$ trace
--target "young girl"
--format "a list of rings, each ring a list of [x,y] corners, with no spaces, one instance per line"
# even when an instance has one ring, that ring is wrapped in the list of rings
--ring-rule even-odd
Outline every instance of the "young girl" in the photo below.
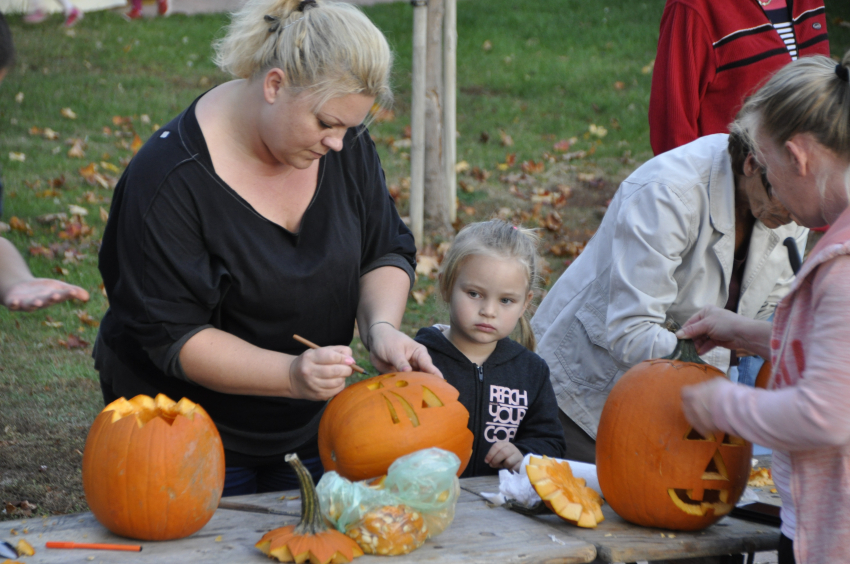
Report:
[[[720,429],[773,449],[772,472],[782,503],[778,564],[828,564],[847,561],[847,548],[850,544],[850,395],[850,332],[847,322],[850,315],[850,149],[850,51],[839,64],[825,57],[804,57],[784,67],[744,104],[732,128],[750,136],[775,197],[785,206],[799,224],[810,227],[831,226],[810,253],[787,294],[777,306],[773,323],[746,319],[719,308],[705,308],[684,325],[678,336],[693,339],[702,353],[716,346],[753,351],[772,361],[773,371],[768,391],[739,386],[720,378],[683,390],[683,409],[688,420],[703,434]]]
[[[535,346],[534,337],[525,314],[532,300],[537,276],[537,237],[531,230],[519,228],[499,220],[468,225],[460,232],[444,259],[440,277],[441,296],[450,306],[450,325],[422,328],[415,339],[427,347],[433,361],[448,381],[460,391],[459,399],[470,412],[469,427],[475,437],[472,456],[462,477],[495,474],[501,467],[517,471],[525,453],[564,457],[566,447],[558,417],[558,409],[546,362],[532,352]],[[520,322],[522,346],[508,337]]]

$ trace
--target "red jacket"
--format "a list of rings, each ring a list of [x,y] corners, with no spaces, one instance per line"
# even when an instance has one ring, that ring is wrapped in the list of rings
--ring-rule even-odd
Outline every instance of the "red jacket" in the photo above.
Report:
[[[668,0],[662,16],[658,48],[653,73],[649,112],[651,146],[656,155],[708,134],[725,133],[747,96],[752,93],[774,72],[791,61],[788,51],[757,0]],[[798,57],[821,54],[829,56],[824,0],[787,0],[792,14]]]

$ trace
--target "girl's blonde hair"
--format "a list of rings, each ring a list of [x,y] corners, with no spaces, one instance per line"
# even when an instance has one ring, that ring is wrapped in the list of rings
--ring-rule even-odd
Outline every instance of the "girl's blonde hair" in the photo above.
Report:
[[[730,133],[742,135],[758,153],[758,146],[754,139],[756,131],[761,130],[780,147],[794,135],[800,133],[809,133],[821,144],[846,161],[850,161],[850,83],[847,79],[850,68],[850,50],[839,64],[824,56],[803,57],[787,65],[778,71],[754,94],[747,99],[730,128]]]
[[[534,230],[515,226],[502,220],[495,219],[490,221],[470,224],[463,228],[458,234],[443,260],[440,272],[439,289],[444,302],[450,303],[451,293],[463,263],[471,256],[482,255],[516,260],[524,267],[528,281],[527,290],[536,294],[539,288],[539,257],[537,252],[539,237]],[[530,304],[520,320],[520,343],[533,352],[536,347],[536,341],[529,322],[532,311]]]
[[[242,8],[233,14],[224,36],[214,42],[214,61],[218,67],[238,78],[250,79],[278,67],[286,74],[287,86],[296,94],[309,89],[316,97],[316,107],[320,106],[330,99],[351,94],[361,94],[375,98],[380,106],[389,106],[393,100],[389,83],[392,55],[385,36],[359,9],[347,3],[322,0],[248,0]]]

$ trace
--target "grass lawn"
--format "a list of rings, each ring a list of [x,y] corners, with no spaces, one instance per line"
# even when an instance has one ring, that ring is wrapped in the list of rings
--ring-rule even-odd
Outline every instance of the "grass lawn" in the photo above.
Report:
[[[39,26],[25,26],[17,16],[9,19],[18,51],[17,63],[0,88],[0,160],[6,192],[3,220],[14,228],[5,235],[23,252],[36,276],[57,277],[86,288],[93,296],[87,304],[69,303],[26,315],[0,309],[0,500],[35,502],[39,515],[86,510],[80,479],[81,453],[89,425],[103,405],[90,354],[97,323],[107,308],[97,269],[97,252],[111,198],[111,187],[133,154],[132,149],[204,91],[228,79],[210,63],[210,44],[227,20],[224,15],[179,16],[127,23],[115,12],[90,13],[74,30],[63,30],[58,15]],[[650,156],[647,117],[650,83],[663,0],[599,3],[562,0],[527,2],[464,0],[458,6],[458,155],[471,169],[462,175],[460,220],[465,223],[500,215],[543,227],[551,283],[595,229],[619,180]],[[371,132],[378,142],[391,190],[398,190],[401,213],[406,214],[405,190],[409,183],[409,154],[400,141],[409,122],[410,92],[411,6],[401,2],[366,8],[366,12],[385,31],[396,53],[394,120],[374,123]],[[433,292],[434,278],[421,275],[409,303],[405,331],[447,319]],[[850,49],[850,29],[838,23],[850,19],[850,6],[844,0],[827,0],[833,56]],[[566,163],[553,148],[558,141],[575,138],[571,151],[585,151],[589,155]],[[553,194],[571,194],[565,205],[547,203]],[[359,363],[368,365],[363,348],[355,342]],[[590,134],[591,125],[607,130],[605,136]],[[65,212],[67,219],[44,217]]]

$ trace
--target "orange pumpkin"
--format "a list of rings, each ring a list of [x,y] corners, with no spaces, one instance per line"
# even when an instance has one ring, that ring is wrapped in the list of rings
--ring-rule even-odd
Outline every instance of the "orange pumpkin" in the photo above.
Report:
[[[330,401],[320,422],[318,437],[320,457],[326,471],[334,470],[347,479],[357,481],[374,478],[386,474],[389,467],[398,457],[426,448],[435,447],[454,452],[461,460],[458,476],[462,473],[471,457],[473,436],[467,427],[469,413],[458,400],[459,391],[438,376],[417,372],[386,374],[361,381],[348,387]]]
[[[709,526],[731,510],[745,489],[751,463],[752,445],[740,438],[722,433],[703,437],[690,426],[682,411],[681,388],[724,376],[719,370],[701,361],[691,341],[680,341],[670,358],[644,361],[626,372],[611,390],[601,416],[597,435],[596,456],[598,479],[606,502],[623,518],[639,525],[677,530],[697,530]]]
[[[295,470],[299,480],[302,508],[300,522],[296,525],[290,525],[272,530],[265,534],[254,546],[265,554],[282,562],[293,562],[302,563],[308,561],[312,564],[343,564],[363,555],[363,551],[354,540],[327,525],[320,510],[319,499],[311,475],[296,454],[286,454],[285,459]]]
[[[106,406],[93,423],[87,438],[83,460],[83,486],[90,509],[101,524],[118,535],[143,540],[166,540],[183,538],[199,530],[209,521],[217,507],[223,490],[225,470],[224,453],[220,437],[215,425],[202,407],[184,398],[177,403],[160,393],[155,399],[140,394],[129,401],[122,397]]]

